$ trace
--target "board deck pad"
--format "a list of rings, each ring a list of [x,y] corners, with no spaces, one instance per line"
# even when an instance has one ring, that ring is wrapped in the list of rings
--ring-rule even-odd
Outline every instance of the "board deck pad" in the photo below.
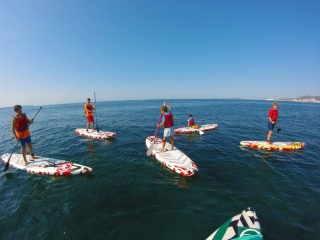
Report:
[[[80,136],[84,136],[89,138],[100,139],[114,138],[116,135],[116,133],[114,132],[107,132],[99,130],[99,132],[98,133],[95,129],[93,132],[90,128],[87,132],[85,128],[77,128],[79,129],[75,129],[76,134]]]
[[[199,132],[199,130],[204,131],[202,132],[213,130],[217,128],[218,126],[218,124],[206,124],[204,125],[200,125],[202,126],[198,129],[190,127],[186,127],[174,129],[174,133],[177,134],[184,133],[188,133]]]
[[[24,167],[24,163],[22,154],[12,154],[9,164],[12,167],[19,169],[24,170],[31,174],[50,175],[58,176],[61,175],[75,175],[88,173],[94,170],[89,167],[72,162],[68,161],[51,158],[37,156],[35,157],[39,158],[32,161],[30,156],[25,157],[27,158],[28,165]],[[7,153],[1,156],[1,160],[6,164],[11,154]]]
[[[241,140],[240,145],[256,149],[270,150],[277,151],[292,151],[304,148],[305,144],[306,143],[300,142],[273,142],[269,143],[266,141],[242,141]]]
[[[263,238],[261,231],[260,224],[255,211],[253,208],[250,207],[244,210],[239,214],[231,218],[217,229],[216,231],[209,236],[206,240],[223,240],[235,239],[258,240],[262,240]]]
[[[162,144],[162,139],[155,137],[155,141],[151,155],[165,166],[183,176],[192,176],[198,173],[198,169],[194,162],[186,155],[175,147],[172,151],[172,146],[170,143],[166,142],[165,148],[165,152],[161,152]],[[153,141],[154,136],[149,136],[146,140],[146,145],[148,149],[151,145]]]

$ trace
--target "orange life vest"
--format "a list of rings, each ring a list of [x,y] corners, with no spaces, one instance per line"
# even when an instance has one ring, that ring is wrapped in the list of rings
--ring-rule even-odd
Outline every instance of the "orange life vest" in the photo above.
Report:
[[[22,138],[26,138],[30,136],[30,133],[28,129],[28,119],[25,113],[22,113],[22,117],[20,119],[16,114],[12,117],[16,119],[15,130],[17,137],[21,139]]]
[[[92,116],[93,115],[92,112],[93,108],[91,104],[86,104],[84,105],[85,115],[88,116]]]

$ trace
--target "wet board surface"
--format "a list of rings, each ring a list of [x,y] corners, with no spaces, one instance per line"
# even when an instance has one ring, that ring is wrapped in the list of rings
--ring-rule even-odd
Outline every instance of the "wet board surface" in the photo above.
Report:
[[[68,161],[51,158],[36,156],[38,159],[31,161],[31,157],[27,155],[27,159],[28,165],[24,167],[24,163],[22,154],[12,154],[10,159],[9,166],[19,169],[24,170],[32,174],[49,175],[53,175],[57,176],[62,175],[76,175],[88,173],[94,170],[89,167],[72,162]],[[1,156],[1,160],[6,164],[11,154],[7,153]]]
[[[186,155],[175,147],[172,151],[172,146],[170,143],[166,142],[165,148],[165,152],[161,152],[162,144],[162,139],[156,137],[155,141],[151,155],[165,166],[183,176],[192,176],[198,173],[198,169],[194,162]],[[154,136],[150,136],[146,138],[146,146],[148,150],[153,141]]]
[[[82,128],[77,128],[79,129],[75,129],[76,134],[79,134],[77,135],[82,136],[90,138],[101,139],[113,138],[117,135],[116,134],[115,132],[107,132],[99,130],[99,132],[98,132],[95,130],[93,131],[89,129],[87,132],[86,129]]]
[[[189,127],[186,127],[174,129],[174,132],[175,134],[186,133],[199,132],[199,130],[204,131],[202,132],[213,130],[217,128],[218,126],[218,124],[207,124],[203,125],[200,125],[202,126],[198,129]]]
[[[208,237],[207,240],[224,240],[235,239],[258,240],[262,240],[263,238],[261,231],[260,224],[254,209],[250,207],[244,210],[239,214],[231,218],[217,229],[217,230]]]
[[[292,151],[304,148],[305,144],[306,143],[300,142],[273,142],[269,143],[265,141],[242,141],[241,140],[240,145],[252,148],[259,149],[267,150],[280,151]]]

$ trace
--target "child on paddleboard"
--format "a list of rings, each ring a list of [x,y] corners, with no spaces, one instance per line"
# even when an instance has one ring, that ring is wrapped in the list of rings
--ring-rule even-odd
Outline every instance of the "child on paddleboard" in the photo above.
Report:
[[[88,131],[88,129],[91,121],[92,125],[92,131],[94,131],[94,123],[93,110],[97,109],[96,108],[96,106],[93,107],[90,103],[90,98],[88,98],[86,104],[84,105],[84,109],[87,120],[87,122],[88,122],[86,127],[86,131]]]
[[[171,107],[167,102],[164,102],[164,106],[161,106],[160,109],[162,115],[162,119],[160,124],[158,124],[158,127],[163,126],[164,126],[164,132],[162,144],[162,148],[161,152],[164,152],[165,145],[166,143],[167,137],[170,137],[170,141],[172,146],[172,151],[174,148],[174,138],[173,140],[174,130],[173,128],[174,124],[173,117]]]
[[[14,136],[17,141],[20,141],[21,145],[21,153],[23,157],[24,161],[24,165],[27,167],[28,163],[26,159],[26,146],[27,144],[28,148],[32,160],[37,159],[34,154],[31,141],[31,137],[30,132],[28,128],[29,124],[33,123],[33,119],[29,120],[26,114],[22,113],[22,109],[21,105],[15,105],[14,108],[15,113],[12,118],[12,120],[11,129]]]
[[[274,102],[272,107],[269,111],[268,116],[268,129],[269,131],[267,137],[267,143],[270,143],[268,144],[272,143],[270,142],[274,127],[275,123],[276,124],[278,116],[278,103],[276,102]]]
[[[189,116],[189,119],[187,120],[188,124],[188,128],[193,128],[197,129],[200,128],[200,125],[195,124],[195,122],[193,118],[193,116],[191,113]]]

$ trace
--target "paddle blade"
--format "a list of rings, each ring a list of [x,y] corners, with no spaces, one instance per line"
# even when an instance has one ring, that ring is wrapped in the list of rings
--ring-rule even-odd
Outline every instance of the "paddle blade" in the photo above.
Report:
[[[98,134],[99,132],[99,128],[97,124],[96,126]]]
[[[7,171],[9,167],[9,162],[7,162],[5,166],[4,171]]]
[[[199,129],[199,134],[201,135],[205,133],[203,131]]]
[[[278,127],[277,132],[280,132],[282,130],[279,128]]]
[[[146,156],[150,156],[153,150],[154,146],[154,142],[152,142],[146,154],[148,155]]]

